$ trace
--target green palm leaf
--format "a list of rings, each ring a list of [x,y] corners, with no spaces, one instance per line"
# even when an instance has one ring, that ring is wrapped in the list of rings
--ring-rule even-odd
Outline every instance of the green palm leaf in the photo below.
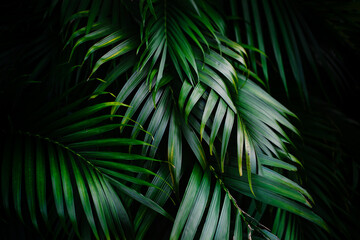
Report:
[[[42,128],[42,134],[47,134],[52,137],[47,137],[29,132],[9,132],[10,136],[14,136],[9,143],[12,146],[4,150],[5,157],[1,160],[5,170],[10,167],[14,170],[9,174],[4,174],[2,182],[11,182],[15,210],[23,220],[22,196],[26,193],[30,218],[34,226],[38,228],[38,218],[36,212],[40,211],[46,223],[50,217],[48,213],[51,205],[55,206],[57,215],[63,225],[68,218],[72,225],[72,229],[78,237],[82,236],[79,229],[88,224],[96,238],[110,238],[119,234],[119,230],[123,232],[135,233],[128,219],[128,217],[118,219],[119,210],[123,214],[129,215],[124,209],[113,208],[114,203],[121,204],[122,200],[116,189],[124,193],[160,213],[170,218],[169,214],[154,202],[136,191],[126,187],[125,182],[134,182],[130,175],[117,175],[106,169],[111,166],[111,169],[121,169],[155,175],[152,171],[143,168],[132,164],[120,163],[124,160],[156,161],[155,159],[131,153],[109,152],[109,147],[143,145],[148,143],[135,139],[113,138],[99,138],[104,134],[103,128],[113,130],[114,126],[103,122],[109,121],[112,115],[97,116],[97,112],[118,104],[119,103],[100,103],[74,112]],[[82,130],[79,138],[79,130],[91,125],[96,126],[97,131],[90,131],[88,135]],[[10,190],[2,184],[2,191],[4,198]],[[152,187],[153,185],[145,181],[134,181]],[[64,133],[67,133],[64,144],[60,142]],[[25,168],[25,182],[20,168]],[[49,200],[48,192],[52,192],[53,200]],[[84,215],[88,222],[79,221]],[[22,184],[24,184],[25,193],[22,193]],[[51,182],[51,186],[45,185],[47,181]],[[116,129],[123,125],[115,124]],[[88,151],[90,149],[98,149],[94,152]],[[7,198],[4,203],[6,203],[11,199]],[[100,139],[87,140],[96,137]]]
[[[333,3],[322,10],[317,7],[329,1],[274,1],[248,0],[223,2],[200,0],[173,1],[161,0],[131,1],[95,0],[39,2],[30,7],[23,2],[20,8],[12,3],[7,4],[15,9],[13,16],[2,15],[0,27],[5,33],[1,41],[0,68],[0,98],[5,124],[0,128],[1,150],[1,207],[5,238],[17,238],[8,233],[16,226],[15,234],[30,231],[18,229],[21,225],[34,227],[36,238],[97,239],[159,239],[159,230],[164,239],[323,239],[331,237],[335,239],[352,238],[355,225],[358,165],[353,157],[345,154],[356,148],[356,140],[346,131],[349,121],[334,122],[345,118],[326,106],[317,107],[314,97],[335,87],[334,92],[341,92],[345,77],[335,49],[345,52],[342,44],[329,51],[316,36],[326,32],[325,28],[318,32],[314,19],[323,17],[348,44],[351,40],[343,22],[350,28],[356,26],[348,21],[353,12],[346,7],[358,5],[346,3],[343,7]],[[337,8],[347,16],[337,17],[326,15]],[[329,37],[325,44],[330,46],[333,39]],[[359,128],[351,125],[352,132]]]

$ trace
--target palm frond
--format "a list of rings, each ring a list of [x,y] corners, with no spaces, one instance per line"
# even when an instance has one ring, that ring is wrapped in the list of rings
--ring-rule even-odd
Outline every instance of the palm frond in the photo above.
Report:
[[[208,18],[204,17],[200,23],[194,21],[194,16],[201,12],[201,6],[194,11],[185,12],[175,4],[165,4],[156,3],[144,9],[142,16],[146,18],[143,24],[144,33],[138,51],[145,48],[139,59],[139,69],[133,73],[120,90],[116,102],[128,102],[132,107],[125,112],[122,124],[126,123],[128,118],[137,116],[137,121],[147,129],[154,137],[145,136],[144,141],[159,147],[164,137],[164,133],[169,127],[177,131],[176,135],[169,135],[168,144],[170,153],[168,160],[175,165],[170,167],[173,181],[177,190],[182,169],[182,157],[178,150],[176,162],[174,162],[172,150],[175,142],[180,143],[180,136],[181,132],[203,169],[207,168],[209,161],[201,140],[206,135],[205,140],[209,148],[210,155],[214,155],[218,162],[220,172],[224,172],[225,166],[229,164],[227,149],[232,133],[236,131],[240,150],[237,154],[239,172],[242,176],[243,165],[247,172],[248,185],[253,193],[252,174],[268,175],[273,179],[277,179],[273,173],[260,165],[257,155],[263,154],[272,160],[275,156],[277,162],[283,162],[285,157],[288,153],[286,145],[291,142],[289,138],[281,126],[288,128],[294,132],[298,132],[287,119],[288,115],[295,116],[249,79],[244,57],[246,53],[243,47],[215,31],[220,26],[211,26]],[[148,146],[143,146],[142,154],[156,155],[156,148],[148,153]],[[320,219],[308,217],[316,222],[325,226]],[[101,83],[99,89],[105,90],[101,86],[112,87],[107,83]],[[255,73],[251,73],[251,77],[262,82]],[[114,106],[111,113],[118,113],[118,107]],[[208,33],[207,35],[199,35],[200,29]],[[132,131],[132,137],[136,137],[139,131]],[[212,132],[206,133],[206,124]],[[217,111],[211,111],[217,103]],[[176,71],[166,70],[165,66]],[[216,37],[214,42],[209,36]],[[219,156],[215,153],[218,146]],[[175,116],[179,119],[185,119],[174,121]],[[294,188],[295,183],[288,183]],[[171,58],[166,57],[168,51]],[[303,203],[310,205],[305,199]],[[153,10],[158,13],[153,15]],[[126,100],[131,96],[132,100]]]
[[[12,208],[9,202],[14,201],[13,207],[21,219],[24,219],[24,208],[28,210],[32,224],[38,229],[39,223],[47,223],[50,217],[49,210],[55,206],[57,216],[61,224],[69,233],[74,232],[80,237],[80,230],[86,226],[90,227],[95,237],[108,239],[112,236],[134,237],[135,232],[129,216],[129,212],[124,207],[120,192],[134,199],[156,211],[170,218],[169,214],[155,202],[138,192],[127,187],[125,183],[133,183],[153,187],[154,185],[146,181],[133,178],[131,173],[144,173],[151,176],[158,176],[157,174],[136,164],[137,161],[161,161],[133,153],[126,153],[118,150],[111,153],[111,149],[117,149],[124,146],[150,145],[137,139],[115,138],[104,137],[106,133],[125,125],[111,123],[110,118],[116,119],[124,116],[112,115],[97,115],[96,113],[114,106],[125,106],[124,104],[113,102],[106,102],[84,108],[62,117],[56,113],[48,116],[46,120],[53,120],[50,124],[44,125],[39,133],[17,129],[9,130],[3,137],[7,139],[7,144],[3,151],[4,157],[2,161],[2,196],[6,208]],[[68,218],[73,228],[68,228],[65,224]],[[23,198],[24,195],[28,196],[26,208]],[[39,219],[38,212],[41,216],[44,221]],[[66,112],[73,109],[66,108]],[[86,221],[82,221],[85,217]]]
[[[16,16],[32,11],[34,17],[14,23],[7,19],[0,27],[8,33],[24,24],[37,37],[21,34],[28,42],[17,39],[0,44],[4,50],[0,57],[0,71],[4,77],[0,81],[0,99],[7,124],[0,128],[1,145],[1,209],[5,226],[31,225],[42,238],[131,239],[159,238],[158,230],[165,239],[321,239],[332,236],[335,240],[353,236],[345,221],[354,221],[349,209],[355,209],[358,166],[354,158],[345,155],[354,144],[351,136],[342,137],[339,132],[346,134],[349,122],[333,123],[345,117],[325,107],[317,109],[313,96],[317,89],[324,91],[332,87],[322,79],[329,74],[335,86],[343,84],[335,78],[346,78],[339,65],[323,47],[301,7],[312,8],[321,2],[273,1],[248,0],[224,2],[199,0],[175,1],[159,0],[135,1],[91,0],[40,2],[30,8],[20,8]],[[291,101],[291,111],[273,97],[302,99],[298,102]],[[309,106],[322,114],[302,112]],[[351,160],[353,171],[346,167],[345,158]],[[315,87],[310,79],[319,79]]]

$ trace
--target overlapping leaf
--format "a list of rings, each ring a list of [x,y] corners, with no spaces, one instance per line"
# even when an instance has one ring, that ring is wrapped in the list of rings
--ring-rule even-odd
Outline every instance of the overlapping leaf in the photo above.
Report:
[[[22,221],[30,220],[35,228],[41,229],[44,223],[60,226],[65,231],[57,231],[71,238],[76,235],[86,238],[130,238],[142,239],[154,236],[152,229],[160,218],[169,226],[168,233],[172,239],[229,239],[256,238],[277,239],[270,231],[257,222],[265,212],[272,214],[278,208],[274,222],[273,231],[281,237],[296,239],[299,235],[297,223],[301,216],[326,229],[324,221],[311,210],[313,199],[301,185],[294,173],[301,164],[288,150],[297,131],[288,118],[295,115],[268,94],[262,87],[268,90],[272,79],[271,61],[275,61],[287,94],[292,76],[303,98],[308,101],[305,70],[307,61],[317,77],[316,59],[308,46],[316,44],[303,21],[288,2],[274,1],[232,1],[219,5],[200,0],[178,1],[149,0],[133,1],[84,1],[53,1],[48,14],[54,14],[53,9],[58,10],[63,25],[61,33],[67,36],[64,51],[72,71],[64,87],[79,81],[90,88],[91,98],[101,99],[104,91],[115,98],[114,102],[105,102],[75,111],[88,96],[50,114],[61,103],[69,100],[67,94],[33,115],[22,131],[14,131],[13,126],[1,132],[6,138],[1,165],[1,186],[2,204],[7,212],[13,208]],[[326,198],[326,193],[317,184],[313,184],[321,198]],[[97,76],[101,83],[92,88],[91,76]],[[335,176],[325,184],[334,185],[341,181]],[[330,170],[314,163],[314,167],[332,175]],[[310,178],[323,180],[310,168]],[[165,209],[176,212],[174,223]],[[326,211],[320,209],[321,216],[330,221]],[[240,209],[250,201],[250,206],[246,212]],[[331,200],[325,200],[326,206],[334,206]],[[227,10],[234,16],[225,17]],[[307,149],[316,157],[318,152]],[[176,197],[175,202],[171,197],[171,190]],[[123,109],[123,102],[129,105]]]
[[[29,213],[32,224],[36,227],[49,220],[51,208],[55,206],[57,217],[63,225],[68,218],[72,225],[70,232],[76,233],[77,236],[81,236],[80,229],[88,225],[96,239],[103,238],[109,239],[114,237],[135,238],[134,226],[119,194],[121,192],[153,210],[171,219],[171,216],[154,201],[138,192],[126,186],[127,183],[133,183],[150,187],[154,185],[145,180],[133,178],[133,173],[143,173],[149,176],[158,176],[157,174],[137,164],[145,161],[160,161],[155,159],[133,153],[128,153],[117,150],[120,146],[150,145],[145,142],[136,139],[114,138],[107,138],[104,134],[124,125],[115,120],[124,117],[117,115],[98,115],[97,112],[106,110],[113,106],[124,106],[124,104],[113,102],[106,102],[84,108],[64,117],[59,117],[57,113],[48,115],[46,120],[53,120],[48,126],[43,126],[41,135],[22,131],[17,132],[11,131],[7,133],[7,148],[3,150],[4,155],[2,159],[2,185],[1,190],[5,207],[10,208],[9,202],[14,201],[13,206],[20,218],[24,219],[25,211]],[[23,195],[27,196],[26,208],[23,201]],[[137,123],[137,127],[144,131]],[[42,219],[37,215],[39,211]],[[84,217],[87,221],[81,221]],[[110,118],[114,119],[112,124]],[[51,213],[51,218],[55,217]]]
[[[174,152],[176,143],[182,145],[181,135],[183,135],[202,167],[206,169],[208,162],[201,139],[205,136],[210,155],[214,154],[219,163],[220,169],[223,173],[229,157],[227,151],[230,139],[236,132],[238,149],[237,156],[238,173],[242,176],[244,167],[247,173],[248,183],[253,194],[252,174],[260,174],[274,176],[259,162],[258,155],[264,155],[263,159],[275,159],[264,164],[272,166],[286,166],[294,170],[284,159],[287,153],[287,144],[291,142],[283,128],[287,128],[294,132],[298,132],[286,117],[294,115],[249,79],[250,76],[261,84],[265,84],[256,74],[248,70],[244,59],[245,51],[242,46],[228,39],[219,33],[215,29],[221,30],[221,26],[213,26],[208,18],[204,17],[197,23],[193,22],[205,8],[211,8],[205,4],[195,5],[195,12],[189,8],[189,13],[178,9],[178,5],[169,3],[163,4],[155,3],[143,9],[142,15],[145,19],[143,23],[144,35],[137,51],[142,52],[139,61],[139,69],[133,73],[119,92],[115,101],[122,102],[128,102],[132,107],[127,110],[121,124],[126,124],[128,118],[137,116],[137,121],[143,125],[147,124],[146,129],[154,136],[154,140],[145,134],[144,141],[158,147],[164,136],[166,129],[171,128],[176,134],[169,133],[168,146],[171,175],[176,189],[179,183],[178,179],[182,171],[182,157],[178,149],[175,157]],[[148,153],[149,147],[144,145],[142,153],[154,156],[157,151],[155,147]],[[131,137],[136,137],[139,132],[133,129]],[[185,122],[178,120],[174,121],[175,116],[177,120],[182,114]],[[173,101],[174,97],[178,97],[178,107]],[[118,107],[113,107],[113,113],[118,112]],[[205,31],[208,35],[202,35],[200,29]],[[107,83],[102,85],[101,89],[108,87]],[[217,147],[220,155],[215,154]],[[129,96],[133,96],[131,100],[127,100]],[[173,95],[176,90],[180,93]],[[172,70],[166,70],[166,66]],[[211,130],[208,134],[207,129]]]

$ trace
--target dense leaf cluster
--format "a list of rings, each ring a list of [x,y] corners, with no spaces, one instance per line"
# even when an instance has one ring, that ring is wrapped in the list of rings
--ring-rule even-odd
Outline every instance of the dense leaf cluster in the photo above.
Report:
[[[10,13],[0,25],[5,36],[2,42],[0,61],[0,90],[4,123],[1,127],[1,216],[5,237],[11,239],[29,234],[35,238],[56,239],[290,239],[350,239],[354,230],[359,166],[348,147],[351,141],[346,125],[359,132],[359,125],[323,102],[333,90],[340,92],[350,83],[339,60],[328,53],[310,27],[302,8],[316,9],[322,2],[301,5],[298,1],[265,0],[217,1],[193,0],[141,0],[137,1],[121,0],[56,0],[4,5]],[[356,49],[349,38],[345,43]],[[280,99],[290,107],[286,107],[275,99]]]

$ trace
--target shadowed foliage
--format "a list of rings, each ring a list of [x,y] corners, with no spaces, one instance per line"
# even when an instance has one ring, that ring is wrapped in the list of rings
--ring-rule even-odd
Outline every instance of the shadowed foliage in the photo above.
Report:
[[[1,150],[1,228],[6,239],[301,239],[351,239],[357,228],[358,173],[359,167],[355,150],[358,144],[359,124],[345,115],[355,116],[347,102],[355,101],[358,88],[350,56],[358,57],[359,2],[262,0],[220,1],[190,0],[143,0],[137,1],[119,0],[55,0],[9,3],[1,6],[9,12],[0,18],[2,34],[0,60],[0,99],[2,103]],[[334,39],[324,40],[321,33]]]

